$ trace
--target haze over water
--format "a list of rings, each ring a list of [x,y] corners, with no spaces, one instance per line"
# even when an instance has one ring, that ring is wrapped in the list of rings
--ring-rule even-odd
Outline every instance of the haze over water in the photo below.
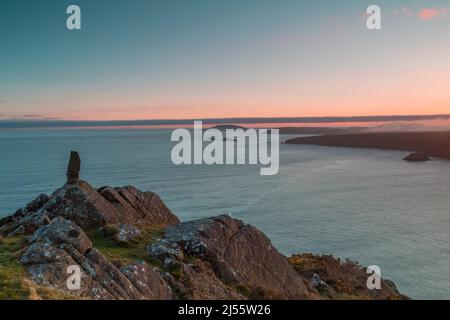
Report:
[[[33,199],[40,193],[49,193],[64,184],[69,150],[78,150],[82,159],[82,178],[96,187],[109,186],[134,185],[143,190],[157,192],[172,211],[183,220],[205,217],[226,213],[252,224],[264,231],[278,249],[287,255],[299,252],[330,254],[343,258],[357,259],[364,265],[379,265],[383,276],[394,281],[402,292],[414,298],[450,299],[450,257],[449,240],[450,218],[449,214],[450,202],[448,183],[450,179],[450,161],[438,160],[426,163],[408,163],[400,160],[405,156],[405,152],[290,145],[280,145],[280,173],[274,176],[260,176],[258,166],[174,166],[171,161],[170,130],[66,130],[0,130],[0,217],[10,214]]]

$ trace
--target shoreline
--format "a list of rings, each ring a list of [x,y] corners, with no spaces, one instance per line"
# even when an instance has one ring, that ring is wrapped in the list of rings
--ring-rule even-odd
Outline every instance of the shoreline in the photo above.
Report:
[[[432,157],[450,160],[450,131],[443,131],[441,132],[393,132],[371,133],[338,134],[301,137],[286,140],[284,144],[313,145],[335,147],[360,148],[403,151],[408,152],[420,152],[428,155]]]

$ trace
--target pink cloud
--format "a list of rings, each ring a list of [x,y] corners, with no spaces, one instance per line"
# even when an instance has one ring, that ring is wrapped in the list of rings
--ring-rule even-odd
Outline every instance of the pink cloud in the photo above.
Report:
[[[449,7],[437,7],[435,8],[424,8],[419,11],[417,15],[419,19],[424,20],[432,20],[439,17],[447,15],[449,11]]]

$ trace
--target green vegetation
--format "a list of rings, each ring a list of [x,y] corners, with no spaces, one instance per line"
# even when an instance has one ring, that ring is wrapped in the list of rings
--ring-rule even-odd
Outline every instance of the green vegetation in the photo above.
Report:
[[[20,256],[24,246],[24,236],[18,236],[10,238],[0,238],[0,300],[4,300],[27,299],[29,295],[29,291],[23,282],[25,271],[23,267],[19,262]]]
[[[56,300],[79,299],[81,298],[79,297],[68,294],[56,289],[37,286],[30,280],[26,276],[26,270],[19,261],[25,247],[25,235],[19,235],[11,238],[4,238],[0,236],[0,300],[22,300],[29,299],[38,300],[45,299]]]
[[[160,266],[160,262],[153,258],[151,258],[144,248],[154,242],[162,236],[163,230],[162,228],[156,228],[153,226],[144,226],[140,225],[141,235],[134,241],[129,243],[121,242],[114,238],[118,231],[116,227],[112,225],[108,225],[101,229],[90,230],[86,233],[92,242],[94,247],[102,253],[108,259],[112,262],[119,265],[128,265],[142,260],[154,266]]]

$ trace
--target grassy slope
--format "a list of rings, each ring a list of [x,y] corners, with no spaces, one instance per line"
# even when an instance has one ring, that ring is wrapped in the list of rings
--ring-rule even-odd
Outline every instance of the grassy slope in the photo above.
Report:
[[[155,259],[151,258],[144,248],[162,237],[163,229],[150,226],[148,227],[138,226],[142,233],[139,238],[133,243],[125,243],[115,240],[113,236],[115,231],[111,231],[110,234],[105,234],[105,232],[97,229],[88,231],[87,234],[89,238],[92,242],[94,247],[102,253],[110,261],[117,265],[128,265],[142,260],[152,265],[159,266],[159,262]]]
[[[58,300],[61,299],[80,299],[80,297],[72,296],[55,289],[37,286],[31,280],[27,279],[26,271],[19,261],[22,254],[26,246],[25,240],[25,236],[17,236],[10,238],[0,238],[0,300],[48,299]],[[110,235],[105,235],[104,232],[97,230],[92,230],[87,233],[94,246],[110,260],[117,265],[128,265],[143,260],[152,265],[159,265],[158,261],[150,257],[144,248],[161,237],[163,230],[159,228],[150,227],[142,228],[141,226],[142,233],[138,240],[132,243],[124,243],[117,241]]]
[[[16,236],[18,237],[0,239],[0,300],[11,299],[27,299],[30,293],[23,281],[25,274],[25,270],[19,261],[22,250],[24,246],[24,236]]]

